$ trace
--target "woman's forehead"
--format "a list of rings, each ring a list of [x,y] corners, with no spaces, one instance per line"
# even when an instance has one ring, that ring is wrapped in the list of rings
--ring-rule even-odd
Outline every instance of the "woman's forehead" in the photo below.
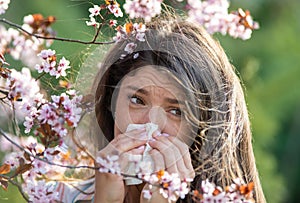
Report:
[[[171,73],[160,68],[160,69],[155,68],[152,66],[145,66],[143,67],[138,69],[134,72],[127,75],[122,82],[121,87],[131,87],[132,89],[136,88],[137,89],[150,89],[156,87],[157,90],[166,90],[174,94],[179,96],[179,95],[183,94],[183,90],[175,79],[175,78]]]

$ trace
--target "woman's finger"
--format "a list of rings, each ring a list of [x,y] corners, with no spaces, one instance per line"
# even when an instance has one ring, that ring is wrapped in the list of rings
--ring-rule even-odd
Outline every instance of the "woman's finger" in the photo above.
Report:
[[[176,153],[173,152],[176,150],[177,150],[174,145],[172,147],[170,144],[166,144],[160,140],[156,140],[154,141],[150,141],[149,143],[151,147],[158,150],[162,155],[164,159],[166,170],[170,173],[177,173],[179,172],[177,168],[176,159]]]
[[[142,146],[147,142],[147,136],[146,131],[143,127],[143,129],[135,129],[131,131],[121,134],[117,135],[109,144],[106,151],[108,153],[112,151],[117,151],[119,155],[120,154]]]
[[[160,170],[166,170],[166,168],[164,158],[162,154],[156,149],[152,149],[149,153],[153,160],[154,166],[154,172],[156,172]]]
[[[184,161],[184,164],[186,168],[191,169],[193,170],[192,161],[191,163],[191,158],[189,150],[189,146],[185,143],[183,142],[179,139],[176,137],[170,136],[166,138],[171,141],[176,147],[177,145],[177,149],[179,149],[180,153],[181,156],[183,161]]]
[[[183,178],[193,178],[195,173],[192,165],[188,147],[185,143],[173,136],[160,136],[154,138],[159,142],[163,144],[154,144],[157,145],[160,149],[162,154],[164,154],[165,159],[167,167],[170,171],[168,172],[177,172]]]
[[[128,138],[120,140],[118,142],[112,143],[113,146],[119,153],[120,154],[127,152],[136,148],[138,148],[146,144],[147,140],[137,139],[131,138]]]
[[[181,158],[179,162],[177,162],[178,164],[178,168],[180,172],[181,175],[186,178],[194,178],[195,175],[194,168],[193,168],[190,154],[189,150],[189,146],[176,137],[172,136],[170,136],[166,138],[176,146],[180,153],[180,158]]]

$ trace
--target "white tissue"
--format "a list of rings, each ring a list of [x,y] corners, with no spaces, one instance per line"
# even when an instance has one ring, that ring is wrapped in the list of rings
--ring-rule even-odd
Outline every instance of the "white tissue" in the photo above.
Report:
[[[152,148],[150,146],[147,141],[143,155],[131,155],[131,159],[137,161],[135,162],[152,163],[149,165],[143,165],[143,171],[145,172],[149,172],[149,173],[153,172],[153,162],[152,158],[149,154],[149,152]],[[127,128],[126,132],[130,131],[134,129],[140,129],[144,127],[146,128],[147,135],[148,139],[148,141],[152,139],[152,135],[154,131],[158,129],[158,125],[157,125],[153,123],[147,123],[145,124],[129,124]],[[136,175],[137,171],[136,170],[136,165],[134,162],[130,162],[123,173],[131,175]],[[135,185],[140,184],[143,182],[137,178],[127,177],[123,179],[125,179],[126,185]]]

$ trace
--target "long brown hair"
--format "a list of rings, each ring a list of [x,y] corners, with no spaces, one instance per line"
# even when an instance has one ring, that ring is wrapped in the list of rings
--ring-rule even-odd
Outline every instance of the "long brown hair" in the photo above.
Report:
[[[164,19],[150,23],[146,32],[146,42],[135,42],[137,46],[134,53],[121,57],[127,41],[119,43],[111,49],[103,62],[95,84],[95,110],[98,123],[104,135],[109,141],[113,139],[114,133],[114,125],[112,97],[114,91],[118,91],[117,85],[125,75],[137,68],[148,65],[164,66],[173,76],[175,80],[190,94],[186,102],[188,112],[185,117],[198,129],[194,133],[194,142],[190,148],[193,166],[197,176],[191,186],[196,189],[200,187],[200,181],[207,179],[223,187],[232,183],[237,177],[246,183],[253,181],[255,186],[254,196],[257,202],[265,202],[256,167],[252,146],[252,138],[249,119],[242,87],[233,67],[230,63],[225,53],[218,42],[213,39],[204,29],[188,22],[175,19]],[[134,57],[138,52],[138,58]],[[183,201],[187,202],[189,198]]]

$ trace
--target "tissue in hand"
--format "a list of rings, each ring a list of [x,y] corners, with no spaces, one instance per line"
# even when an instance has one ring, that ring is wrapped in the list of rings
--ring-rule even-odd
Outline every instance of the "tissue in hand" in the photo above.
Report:
[[[148,145],[150,144],[146,143],[145,149],[143,153],[143,155],[130,155],[132,159],[136,160],[138,163],[138,164],[142,162],[147,163],[151,163],[151,165],[148,165],[148,168],[144,168],[143,166],[143,171],[149,172],[153,172],[153,161],[150,155],[149,156],[149,152],[152,148]],[[146,129],[148,140],[148,141],[152,139],[152,135],[154,131],[158,129],[158,125],[157,125],[153,123],[147,123],[145,124],[129,124],[127,128],[126,132],[136,129],[139,129],[145,127]],[[126,168],[124,172],[125,174],[132,175],[136,175],[136,165],[134,162],[130,162]],[[143,182],[140,180],[135,178],[129,177],[127,177],[123,179],[125,179],[126,185],[135,185],[140,184]]]

